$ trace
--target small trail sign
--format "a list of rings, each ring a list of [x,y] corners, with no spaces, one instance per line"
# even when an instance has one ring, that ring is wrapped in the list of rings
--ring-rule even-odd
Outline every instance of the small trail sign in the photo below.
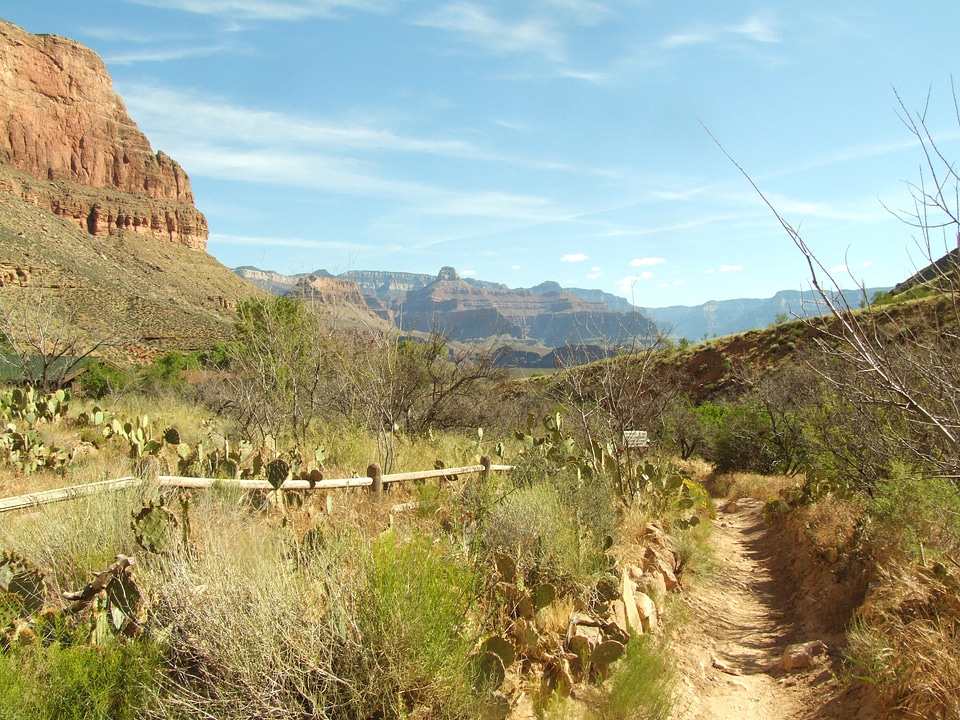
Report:
[[[648,432],[641,430],[625,430],[623,433],[623,446],[627,449],[645,449],[649,448]]]

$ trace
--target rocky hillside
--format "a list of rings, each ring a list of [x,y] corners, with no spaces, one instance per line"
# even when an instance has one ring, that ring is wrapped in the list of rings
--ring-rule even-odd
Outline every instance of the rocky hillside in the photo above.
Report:
[[[103,237],[115,230],[123,230],[205,251],[208,230],[205,217],[195,208],[189,180],[182,167],[162,152],[154,152],[148,141],[128,115],[123,102],[115,92],[105,66],[95,52],[73,41],[52,35],[32,35],[0,19],[0,161],[23,173],[18,177],[4,176],[3,189],[64,217],[91,234]]]
[[[263,292],[241,279],[206,253],[207,223],[194,205],[188,176],[176,162],[161,152],[154,152],[125,109],[96,53],[70,40],[53,36],[35,36],[0,20],[0,311],[42,302],[44,306],[94,340],[109,340],[113,353],[140,361],[161,350],[206,347],[214,340],[230,337],[237,301]]]

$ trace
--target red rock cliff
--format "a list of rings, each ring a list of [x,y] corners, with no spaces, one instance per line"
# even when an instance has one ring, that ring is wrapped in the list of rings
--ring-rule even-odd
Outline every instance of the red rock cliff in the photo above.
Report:
[[[154,153],[147,139],[129,116],[121,99],[114,91],[106,67],[95,52],[71,40],[51,35],[33,35],[0,19],[0,161],[20,171],[19,177],[5,180],[5,189],[69,218],[94,235],[106,235],[118,228],[205,251],[208,231],[205,217],[195,208],[189,180],[182,168],[162,151]]]

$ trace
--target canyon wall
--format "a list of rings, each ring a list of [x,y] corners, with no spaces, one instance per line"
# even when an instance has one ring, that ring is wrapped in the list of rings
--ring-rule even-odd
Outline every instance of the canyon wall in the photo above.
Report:
[[[205,251],[208,234],[206,218],[196,209],[188,176],[178,163],[161,151],[156,152],[128,114],[123,101],[115,91],[104,63],[95,52],[71,40],[51,35],[33,35],[10,23],[0,20],[0,162],[17,172],[5,172],[0,180],[2,189],[70,220],[94,236],[105,236],[119,229]]]

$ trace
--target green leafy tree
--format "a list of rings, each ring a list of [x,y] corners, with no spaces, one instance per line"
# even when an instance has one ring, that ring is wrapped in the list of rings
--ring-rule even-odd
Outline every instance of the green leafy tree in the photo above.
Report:
[[[231,386],[233,399],[227,409],[232,412],[246,433],[264,438],[269,435],[278,438],[289,436],[296,443],[302,444],[322,402],[324,364],[328,342],[327,329],[321,317],[300,300],[283,297],[268,299],[250,299],[239,304],[234,344],[217,349],[228,356],[230,372],[224,375]]]

